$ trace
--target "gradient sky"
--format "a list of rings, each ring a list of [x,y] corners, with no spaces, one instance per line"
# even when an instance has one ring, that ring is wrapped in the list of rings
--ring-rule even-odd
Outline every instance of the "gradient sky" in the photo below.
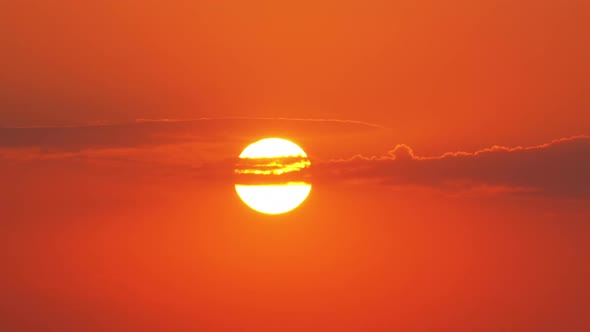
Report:
[[[588,331],[590,299],[590,133],[590,2],[585,0],[377,1],[135,1],[20,0],[0,4],[0,251],[5,272],[0,277],[0,331]],[[252,141],[274,136],[292,139],[304,148],[312,162],[313,188],[310,198],[297,210],[279,217],[260,216],[243,205],[234,193],[232,173],[240,151]]]

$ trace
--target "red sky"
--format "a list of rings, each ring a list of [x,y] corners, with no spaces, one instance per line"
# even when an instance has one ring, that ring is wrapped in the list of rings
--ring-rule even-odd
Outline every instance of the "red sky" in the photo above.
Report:
[[[0,246],[7,273],[0,275],[0,331],[394,331],[588,331],[590,323],[584,310],[590,306],[590,241],[590,98],[586,89],[590,84],[590,2],[582,0],[562,1],[405,1],[125,1],[23,0],[2,4],[0,11],[0,198]],[[243,205],[234,193],[232,173],[236,157],[248,143],[269,136],[288,137],[301,145],[311,157],[314,188],[308,201],[293,213],[273,218],[257,214]]]

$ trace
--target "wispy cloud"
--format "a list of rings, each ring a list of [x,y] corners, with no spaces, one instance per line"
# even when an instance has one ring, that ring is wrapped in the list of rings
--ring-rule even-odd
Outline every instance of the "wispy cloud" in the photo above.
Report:
[[[385,128],[376,124],[352,120],[332,119],[274,118],[262,117],[214,117],[210,118],[182,119],[138,119],[132,122],[114,123],[92,123],[57,126],[0,127],[0,148],[33,148],[50,149],[64,151],[74,151],[91,148],[113,148],[140,147],[181,143],[204,142],[219,142],[235,140],[250,136],[257,136],[261,133],[271,135],[287,135],[302,137],[322,133],[334,135],[345,134],[355,131],[379,130]]]
[[[144,122],[187,122],[210,121],[239,120],[249,120],[272,121],[280,121],[303,122],[337,123],[358,125],[382,129],[387,129],[386,127],[376,124],[362,121],[341,119],[325,118],[296,118],[274,117],[201,117],[203,118],[185,119],[138,119],[135,121],[139,123]]]

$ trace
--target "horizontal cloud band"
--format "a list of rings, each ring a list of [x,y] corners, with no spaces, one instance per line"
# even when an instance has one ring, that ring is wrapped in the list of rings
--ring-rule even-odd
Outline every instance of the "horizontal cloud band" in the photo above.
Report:
[[[0,159],[24,162],[82,160],[103,160],[122,161],[145,167],[148,172],[164,171],[172,168],[174,173],[205,181],[230,181],[234,179],[237,160],[229,159],[233,151],[237,154],[244,141],[245,133],[254,133],[263,128],[272,127],[281,132],[300,130],[299,126],[280,126],[298,121],[308,121],[304,119],[284,120],[208,119],[204,120],[143,120],[130,124],[48,128],[0,128]],[[496,146],[472,152],[449,152],[435,157],[418,155],[407,145],[397,145],[392,151],[380,156],[369,156],[359,155],[346,159],[324,161],[312,159],[312,168],[304,167],[306,177],[313,176],[313,181],[319,183],[366,182],[400,186],[419,186],[457,190],[476,188],[490,188],[494,190],[547,194],[567,197],[590,198],[590,136],[583,135],[559,139],[540,145],[524,147],[510,147]],[[222,155],[209,151],[222,141],[233,141],[233,136],[237,138],[231,149]],[[322,132],[315,127],[332,124],[332,120],[310,119],[305,132]],[[342,125],[351,125],[365,130],[371,126],[334,120],[338,127],[331,127],[334,133],[343,131]],[[256,182],[255,174],[239,174],[245,182]],[[271,171],[282,165],[270,165],[269,167],[257,166],[259,170]],[[280,176],[290,182],[290,171]],[[209,158],[203,157],[206,152],[216,156]],[[249,164],[237,169],[250,169]]]
[[[393,185],[412,185],[460,189],[486,186],[490,188],[500,187],[510,190],[590,198],[590,136],[583,135],[559,139],[545,144],[527,147],[507,147],[497,146],[473,152],[451,152],[435,157],[425,157],[416,155],[408,145],[399,145],[386,155],[370,157],[359,155],[349,159],[334,160],[315,164],[314,177],[325,181],[344,180],[367,181]]]

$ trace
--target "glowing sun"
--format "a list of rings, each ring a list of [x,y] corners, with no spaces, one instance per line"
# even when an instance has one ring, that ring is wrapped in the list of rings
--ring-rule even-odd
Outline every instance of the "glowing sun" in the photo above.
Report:
[[[267,214],[280,214],[288,212],[296,208],[304,202],[310,193],[311,189],[311,184],[305,181],[310,177],[307,171],[311,164],[304,150],[291,141],[279,138],[266,138],[253,143],[246,147],[239,156],[239,161],[234,172],[238,178],[235,188],[238,195],[245,204],[256,211]]]

